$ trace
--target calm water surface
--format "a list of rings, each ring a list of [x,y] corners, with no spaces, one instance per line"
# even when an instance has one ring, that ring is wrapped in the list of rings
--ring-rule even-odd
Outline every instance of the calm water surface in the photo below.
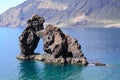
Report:
[[[112,66],[105,67],[87,66],[70,65],[64,66],[57,65],[45,64],[43,62],[35,61],[20,61],[15,58],[18,54],[19,56],[19,43],[18,38],[21,33],[22,33],[23,29],[21,28],[0,28],[0,80],[120,80],[120,29],[90,29],[70,28],[66,28],[62,29],[64,32],[72,36],[73,38],[77,39],[80,44],[81,44],[84,54],[87,58],[90,63],[95,62],[100,62],[112,65]],[[38,52],[43,53],[42,46],[43,45],[42,40],[41,40],[36,50],[36,52]]]

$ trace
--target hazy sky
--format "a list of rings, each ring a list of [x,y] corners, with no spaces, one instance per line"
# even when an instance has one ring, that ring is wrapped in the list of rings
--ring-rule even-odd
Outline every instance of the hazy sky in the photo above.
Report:
[[[0,14],[4,12],[6,10],[12,7],[14,7],[27,0],[0,0]]]

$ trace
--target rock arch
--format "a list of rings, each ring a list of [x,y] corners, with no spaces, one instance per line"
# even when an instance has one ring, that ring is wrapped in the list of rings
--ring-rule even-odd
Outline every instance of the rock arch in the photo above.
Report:
[[[82,54],[81,45],[77,42],[78,41],[72,38],[68,35],[64,34],[61,29],[56,27],[52,25],[47,25],[47,26],[44,30],[43,25],[44,21],[45,22],[44,18],[37,15],[33,15],[31,19],[29,19],[27,23],[28,25],[28,27],[24,30],[22,34],[19,38],[20,44],[20,49],[21,51],[20,56],[16,57],[19,59],[33,59],[43,61],[47,63],[51,63],[64,64],[78,64],[87,65],[88,63],[86,57],[85,59],[83,52]],[[44,48],[45,54],[41,55],[42,54],[35,54],[34,51],[36,48],[38,44],[40,38],[43,38]]]

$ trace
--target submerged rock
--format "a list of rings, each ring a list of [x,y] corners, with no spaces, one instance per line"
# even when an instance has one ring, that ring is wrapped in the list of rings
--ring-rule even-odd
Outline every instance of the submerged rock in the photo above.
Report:
[[[19,56],[16,58],[23,59],[23,58],[26,59],[30,58],[31,60],[32,55],[33,57],[35,53],[34,52],[34,51],[36,48],[40,39],[41,38],[37,36],[36,33],[36,32],[44,29],[43,24],[45,21],[43,17],[39,17],[39,16],[35,14],[36,15],[33,15],[31,19],[28,20],[27,25],[28,25],[21,35],[20,35],[19,39],[20,45],[20,56]]]

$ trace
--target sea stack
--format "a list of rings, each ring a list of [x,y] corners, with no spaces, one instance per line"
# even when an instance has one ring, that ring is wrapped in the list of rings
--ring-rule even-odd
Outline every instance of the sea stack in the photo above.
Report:
[[[87,65],[88,63],[88,62],[81,49],[81,46],[76,39],[71,38],[69,35],[64,34],[60,28],[56,27],[53,25],[47,25],[47,26],[43,31],[43,24],[45,20],[44,19],[44,18],[37,16],[39,15],[35,15],[30,19],[28,21],[28,27],[24,30],[22,34],[19,38],[20,44],[20,49],[21,51],[20,56],[16,57],[19,59],[25,60],[26,59],[32,59],[42,61],[46,63],[64,64],[76,64]],[[43,48],[45,53],[43,54],[35,54],[34,51],[36,48],[40,38],[44,39],[43,40],[43,44],[44,42]]]

